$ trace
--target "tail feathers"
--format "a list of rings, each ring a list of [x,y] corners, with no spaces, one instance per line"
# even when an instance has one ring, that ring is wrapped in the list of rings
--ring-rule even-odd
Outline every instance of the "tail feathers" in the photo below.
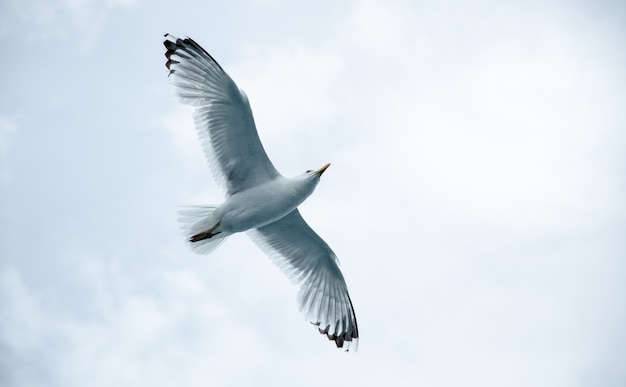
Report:
[[[218,222],[213,215],[216,208],[215,206],[184,206],[179,210],[178,217],[181,230],[191,248],[195,253],[202,254],[207,254],[211,252],[221,244],[231,233],[219,232],[215,233],[210,231]]]

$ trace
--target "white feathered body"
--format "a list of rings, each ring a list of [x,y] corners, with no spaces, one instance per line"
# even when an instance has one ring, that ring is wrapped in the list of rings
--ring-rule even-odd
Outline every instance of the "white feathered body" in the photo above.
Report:
[[[280,176],[261,185],[230,195],[225,202],[216,208],[212,216],[214,220],[218,221],[219,225],[215,231],[233,233],[246,231],[250,229],[259,228],[279,220],[294,210],[307,198],[312,194],[319,181],[319,176],[298,176],[291,178]]]

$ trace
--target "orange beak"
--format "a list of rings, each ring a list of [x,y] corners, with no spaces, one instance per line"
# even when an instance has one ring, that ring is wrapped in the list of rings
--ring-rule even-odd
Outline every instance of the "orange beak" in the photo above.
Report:
[[[319,169],[314,172],[314,174],[319,175],[321,176],[324,172],[331,164],[329,163]]]

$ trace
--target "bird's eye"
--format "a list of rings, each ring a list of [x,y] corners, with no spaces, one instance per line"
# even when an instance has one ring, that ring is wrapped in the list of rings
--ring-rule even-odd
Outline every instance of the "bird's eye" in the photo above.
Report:
[[[309,173],[314,171],[313,170],[306,170],[305,173]]]

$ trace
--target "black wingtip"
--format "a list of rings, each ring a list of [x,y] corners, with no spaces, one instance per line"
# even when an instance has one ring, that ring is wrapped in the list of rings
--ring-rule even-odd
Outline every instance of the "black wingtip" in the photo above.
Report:
[[[183,39],[179,38],[168,33],[164,34],[165,39],[163,43],[166,49],[165,55],[167,59],[166,63],[166,67],[171,70],[171,65],[181,63],[171,59],[171,56],[176,54],[178,50],[182,50],[182,52],[192,52],[194,51],[205,55],[222,71],[224,71],[220,64],[202,47],[191,38],[187,37]]]
[[[165,65],[170,71],[171,69],[171,65],[173,62],[171,58],[171,55],[175,53],[176,49],[176,44],[174,41],[167,39],[167,38],[172,35],[166,34],[165,35],[166,39],[163,43],[166,49],[165,56],[167,59]],[[171,75],[171,70],[170,73]]]
[[[325,329],[319,329],[320,334],[326,335],[329,340],[335,342],[337,348],[343,348],[346,342],[351,342],[358,339],[358,331],[354,330],[351,332],[347,332],[343,335],[339,335],[339,336],[332,334],[328,332],[328,327]]]
[[[330,341],[334,341],[337,347],[343,349],[345,344],[355,342],[354,347],[356,351],[356,343],[359,337],[358,329],[358,325],[355,312],[349,294],[347,295],[350,306],[352,312],[353,320],[352,319],[353,324],[350,329],[339,335],[329,333],[330,329],[330,325],[326,326],[325,328],[321,328],[319,323],[316,324],[320,333],[326,335]],[[348,347],[344,350],[348,351]]]

